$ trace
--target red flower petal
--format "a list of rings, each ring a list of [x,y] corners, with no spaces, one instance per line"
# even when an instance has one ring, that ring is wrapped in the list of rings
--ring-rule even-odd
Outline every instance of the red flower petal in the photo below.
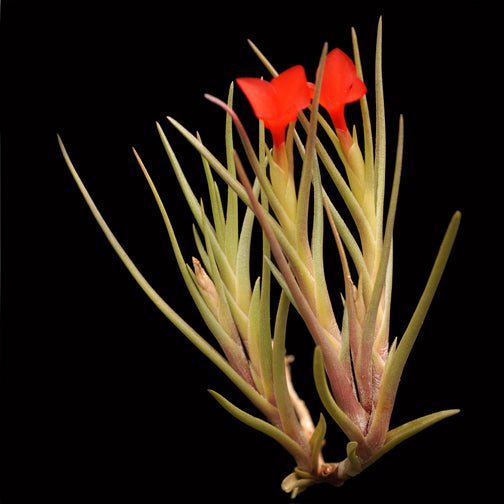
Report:
[[[280,74],[270,82],[255,78],[239,78],[235,80],[248,99],[257,118],[263,121],[266,128],[271,129],[275,146],[280,145],[284,140],[286,126],[295,120],[299,111],[308,106],[310,99],[310,92],[307,84],[305,72],[302,66],[297,65]]]
[[[367,92],[367,88],[363,81],[362,81],[356,76],[351,85],[349,89],[347,90],[346,103],[351,103],[360,100]]]
[[[272,84],[261,79],[255,78],[238,78],[236,81],[249,101],[257,118],[266,121],[277,115],[277,96]]]
[[[333,49],[327,56],[325,65],[320,97],[320,103],[330,114],[336,129],[347,129],[344,116],[344,106],[349,103],[359,100],[367,91],[366,86],[358,76],[357,71],[353,62],[344,52],[339,49]]]
[[[304,69],[300,64],[285,71],[272,80],[271,83],[277,93],[278,105],[278,114],[277,119],[281,120],[287,124],[295,120],[299,111],[308,106],[310,102],[310,93]]]

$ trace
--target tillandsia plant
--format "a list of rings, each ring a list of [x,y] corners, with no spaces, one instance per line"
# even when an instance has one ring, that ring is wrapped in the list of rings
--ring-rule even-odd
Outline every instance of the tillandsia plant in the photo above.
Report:
[[[390,422],[400,378],[441,278],[458,230],[460,215],[457,211],[451,220],[421,298],[402,337],[389,341],[393,262],[393,232],[402,163],[404,127],[400,118],[392,187],[386,203],[385,111],[382,78],[380,22],[378,31],[375,70],[376,118],[374,138],[356,35],[352,30],[354,60],[338,49],[323,48],[314,84],[308,81],[303,67],[299,65],[278,73],[254,44],[249,43],[272,76],[272,81],[248,77],[235,79],[260,123],[258,144],[255,148],[233,107],[234,84],[226,101],[206,95],[226,112],[225,127],[226,160],[222,163],[201,140],[172,118],[168,120],[200,153],[209,193],[206,207],[192,189],[162,127],[157,125],[161,140],[195,222],[193,233],[198,256],[187,265],[162,198],[138,154],[134,152],[162,215],[182,278],[197,308],[220,349],[213,346],[163,300],[142,275],[110,230],[78,175],[60,139],[63,155],[81,192],[104,233],[139,285],[167,318],[237,386],[259,412],[259,417],[239,408],[218,393],[210,391],[217,401],[236,418],[276,440],[295,458],[295,470],[283,480],[282,488],[294,496],[309,486],[323,481],[339,487],[402,441],[437,422],[458,412],[452,409],[430,414],[391,429]],[[323,454],[327,423],[322,413],[316,425],[305,404],[293,387],[286,347],[290,305],[299,313],[314,341],[314,374],[317,391],[327,412],[348,438],[345,460],[326,463]],[[334,245],[333,257],[338,257],[342,269],[343,295],[331,295],[324,268],[324,234],[329,231]],[[345,105],[360,101],[362,148],[355,128],[350,132],[345,119]],[[252,279],[251,261],[257,256],[262,263],[261,277]],[[257,222],[262,230],[262,246],[253,246],[252,231]],[[233,143],[237,131],[248,164],[246,168]],[[338,206],[331,197],[335,188],[340,197]],[[213,175],[224,181],[225,196]],[[273,281],[279,285],[280,295],[273,295]],[[343,315],[337,320],[338,305]]]

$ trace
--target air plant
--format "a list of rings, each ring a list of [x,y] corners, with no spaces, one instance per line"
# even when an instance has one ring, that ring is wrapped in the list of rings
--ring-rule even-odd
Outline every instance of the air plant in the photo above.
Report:
[[[458,411],[453,409],[433,413],[390,429],[391,417],[401,376],[447,263],[458,229],[460,213],[456,212],[449,224],[420,300],[402,337],[389,340],[393,268],[393,234],[402,165],[404,126],[400,117],[391,193],[385,198],[386,173],[385,122],[380,21],[378,32],[375,67],[376,123],[373,134],[356,34],[352,31],[354,61],[341,50],[323,48],[314,84],[308,81],[303,67],[298,65],[278,73],[254,44],[249,43],[272,76],[272,81],[251,77],[236,78],[236,83],[249,102],[260,124],[258,146],[254,146],[233,107],[234,85],[232,83],[226,103],[210,95],[206,97],[225,111],[226,160],[220,161],[199,138],[171,117],[167,119],[200,154],[207,183],[209,204],[196,196],[162,127],[157,123],[158,132],[195,223],[193,233],[198,257],[187,263],[160,194],[136,150],[136,157],[159,208],[183,281],[217,345],[212,345],[162,299],[136,267],[103,218],[78,175],[63,144],[59,143],[69,169],[100,227],[136,281],[165,316],[236,385],[258,411],[254,414],[236,406],[216,391],[209,391],[221,406],[239,420],[273,438],[289,452],[295,460],[295,470],[283,480],[282,488],[293,497],[314,483],[325,482],[338,486],[355,476],[402,441]],[[327,413],[348,438],[346,458],[338,462],[326,462],[322,452],[331,452],[325,441],[327,422],[322,413],[316,423],[293,386],[286,346],[290,306],[300,314],[315,344],[313,367],[317,392]],[[324,266],[328,230],[343,274],[342,295],[329,291]],[[362,150],[356,129],[348,130],[344,106],[360,100]],[[251,276],[251,261],[257,258],[262,262],[261,277]],[[262,232],[262,246],[252,245],[252,230],[259,225]],[[246,165],[234,145],[237,131]],[[279,285],[280,295],[273,295],[273,281]],[[224,183],[225,193],[214,178],[216,174]],[[338,322],[336,314],[340,306],[343,313]],[[330,196],[337,190],[338,203]]]

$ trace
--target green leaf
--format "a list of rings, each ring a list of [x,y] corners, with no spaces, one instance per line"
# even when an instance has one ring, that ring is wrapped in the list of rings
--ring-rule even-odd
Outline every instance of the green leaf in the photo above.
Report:
[[[460,223],[461,216],[460,212],[456,212],[453,216],[444,237],[426,285],[411,319],[393,355],[389,354],[387,361],[374,416],[369,435],[381,436],[380,432],[387,426],[390,419],[401,376],[411,351],[422,326],[444,271],[454,243]]]
[[[300,446],[286,434],[266,421],[256,417],[242,410],[234,405],[224,397],[213,390],[209,390],[210,394],[214,397],[221,406],[233,416],[248,426],[270,437],[276,441],[285,449],[297,460],[303,460],[306,456],[304,452]]]
[[[280,271],[268,257],[264,257],[271,271],[277,282],[280,286],[283,292],[288,296],[289,301],[294,307],[297,310],[296,304],[292,294],[285,280],[285,279]]]
[[[309,271],[296,250],[289,241],[278,222],[269,212],[268,206],[264,207],[259,202],[256,194],[256,186],[254,182],[254,188],[250,187],[250,196],[254,201],[252,205],[252,209],[257,218],[260,213],[262,219],[261,226],[264,232],[268,234],[267,239],[271,246],[283,254],[287,254],[289,260],[297,274],[302,275],[305,281],[312,280],[310,271]],[[248,177],[237,155],[236,158],[237,166],[241,167],[241,172],[247,179],[247,183],[250,185]]]
[[[336,229],[347,249],[351,259],[354,264],[356,269],[359,273],[359,278],[362,280],[363,284],[364,299],[369,299],[371,288],[371,280],[359,245],[334,205],[325,191],[323,191],[324,201],[324,205],[326,205],[328,217],[331,217],[334,222]]]
[[[233,272],[229,271],[230,278],[226,278],[217,262],[211,242],[210,228],[205,225],[209,220],[205,219],[202,229],[203,233],[210,266],[209,273],[217,291],[220,303],[219,320],[224,329],[226,330],[231,338],[238,347],[242,346],[241,339],[235,324],[227,301],[228,297],[226,293],[226,285],[230,284],[234,287],[234,277]],[[202,215],[204,215],[204,209],[202,203],[201,208]],[[220,255],[226,263],[224,254]]]
[[[228,261],[225,253],[215,234],[215,230],[204,213],[202,213],[202,208],[198,200],[194,194],[185,176],[176,156],[161,127],[157,124],[158,131],[165,149],[180,186],[193,215],[200,229],[207,228],[210,240],[221,275],[224,279],[227,285],[232,285],[234,278],[234,273]]]
[[[322,413],[320,415],[319,421],[314,431],[310,440],[310,446],[312,450],[312,467],[316,468],[319,464],[320,455],[325,442],[326,428],[327,427],[325,419]]]
[[[387,275],[385,280],[384,293],[384,300],[382,312],[383,316],[380,325],[377,329],[377,336],[373,348],[373,353],[376,355],[386,355],[389,344],[389,335],[390,317],[392,297],[393,275],[393,239],[390,246],[389,262],[387,269]]]
[[[350,476],[354,476],[358,474],[363,471],[362,463],[361,459],[357,455],[358,442],[352,441],[347,444],[346,453],[347,451],[347,458],[349,462],[350,467],[346,469],[346,473],[350,475]]]
[[[263,253],[263,274],[261,278],[260,309],[260,313],[259,318],[260,322],[259,345],[263,378],[265,386],[266,397],[274,402],[274,390],[272,368],[272,343],[271,320],[271,273],[264,258],[265,256]]]
[[[254,211],[263,231],[266,235],[271,247],[272,254],[275,259],[299,310],[310,332],[317,343],[324,343],[324,339],[328,337],[320,324],[303,292],[300,288],[287,259],[281,245],[269,221],[264,209],[259,202],[253,193],[253,190],[245,170],[238,157],[235,158],[238,175],[246,191]]]
[[[157,128],[163,145],[167,154],[173,169],[183,193],[193,215],[199,226],[202,226],[202,217],[200,211],[200,205],[198,200],[191,188],[184,174],[180,164],[172,148],[159,123],[156,123]]]
[[[251,291],[250,278],[250,251],[254,218],[254,212],[249,208],[247,208],[241,229],[239,238],[235,264],[236,292],[236,299],[238,304],[243,311],[248,311],[248,306],[250,302]]]
[[[204,209],[201,205],[201,212],[207,247],[210,253],[207,257],[208,270],[214,278],[220,301],[218,309],[213,302],[208,303],[208,299],[201,290],[195,274],[185,263],[173,229],[167,213],[156,188],[148,172],[138,154],[134,151],[135,155],[154,196],[162,215],[176,257],[177,263],[187,287],[205,323],[219,343],[232,367],[245,379],[252,384],[248,362],[243,347],[227,305],[225,288],[220,278],[209,241],[208,231],[205,225],[208,221],[205,216]]]
[[[382,60],[382,20],[380,17],[378,28],[376,48],[375,69],[375,84],[376,106],[376,139],[375,156],[376,206],[377,226],[376,230],[378,239],[382,237],[383,231],[386,167],[386,138],[385,109],[383,83]]]
[[[202,156],[202,161],[206,177],[212,213],[215,231],[217,240],[221,246],[225,248],[225,220],[223,207],[219,189],[214,180],[212,174],[208,161]]]
[[[318,120],[319,100],[323,72],[318,72],[317,79],[315,85],[315,92],[311,107],[311,117],[307,129],[307,137],[298,193],[298,202],[296,219],[297,239],[298,248],[308,247],[308,220],[310,196],[313,174],[317,167],[316,146],[316,136]],[[328,47],[326,42],[323,48],[319,63],[319,68],[324,68]]]
[[[289,219],[280,201],[275,194],[271,183],[266,175],[266,171],[262,169],[261,164],[258,159],[249,137],[242,124],[235,112],[219,99],[210,95],[205,95],[206,98],[213,103],[219,106],[231,116],[237,130],[243,146],[248,160],[253,170],[255,175],[259,180],[262,189],[266,194],[270,203],[279,219],[281,222],[285,222]]]
[[[389,431],[386,437],[384,446],[368,461],[366,461],[366,467],[380,458],[393,448],[407,439],[417,434],[427,428],[444,419],[453,416],[461,411],[458,409],[452,409],[437,412],[415,419]]]
[[[297,496],[308,488],[316,483],[311,474],[307,473],[296,468],[294,472],[289,474],[282,482],[281,487],[284,492],[291,494],[291,499],[294,500]]]
[[[236,299],[226,290],[227,299],[232,316],[240,334],[243,343],[246,349],[247,353],[249,353],[248,342],[248,325],[249,327],[248,312],[249,307],[247,304],[247,310],[248,311],[244,312],[237,303]]]
[[[192,229],[193,233],[193,237],[198,251],[199,257],[204,266],[206,271],[211,271],[212,266],[211,266],[209,257],[205,247],[199,234],[197,227],[193,223]]]
[[[366,94],[360,100],[364,136],[365,158],[365,178],[367,190],[374,190],[374,161],[373,138],[370,114]],[[361,62],[356,32],[352,27],[352,39],[354,54],[355,65],[360,79],[365,82]]]
[[[200,213],[202,217],[200,228],[202,230],[205,240],[205,248],[208,254],[210,266],[209,271],[213,276],[214,282],[216,282],[216,278],[218,275],[220,281],[222,280],[227,287],[234,293],[235,283],[235,274],[227,259],[227,258],[222,245],[218,242],[215,230],[206,215],[203,204],[201,199],[200,206]]]
[[[234,344],[228,333],[224,330],[203,298],[195,281],[194,275],[188,270],[188,266],[185,262],[173,228],[167,212],[155,185],[139,155],[134,149],[133,151],[135,156],[151,190],[163,219],[178,266],[190,295],[207,326],[218,342],[221,347],[229,350]]]
[[[315,295],[318,316],[322,325],[326,328],[332,328],[331,333],[339,342],[341,338],[328,291],[324,265],[324,206],[322,188],[319,167],[316,158],[313,163],[313,204],[312,237],[313,272]]]
[[[225,236],[225,249],[226,255],[230,264],[235,264],[238,245],[238,198],[236,192],[228,186],[227,197]],[[234,152],[233,131],[232,118],[228,113],[226,116],[225,133],[226,155],[227,167],[229,175],[236,180],[236,169],[234,161]],[[231,83],[228,96],[228,106],[232,108],[234,88],[233,83]]]
[[[359,203],[352,192],[349,186],[334,163],[324,146],[317,139],[317,151],[321,160],[348,209],[353,219],[357,226],[362,241],[373,243],[375,239],[374,234],[366,217]]]
[[[300,431],[298,418],[295,412],[289,391],[286,373],[286,351],[285,347],[286,331],[289,308],[290,303],[285,292],[282,292],[280,298],[277,310],[274,332],[272,359],[272,366],[274,393],[283,431],[302,446],[305,441]]]
[[[460,223],[461,216],[460,212],[456,212],[452,218],[442,242],[427,283],[418,304],[407,328],[398,345],[393,363],[394,367],[390,374],[398,381],[424,321],[442,277],[456,237]]]
[[[256,371],[260,374],[263,391],[266,398],[272,399],[273,395],[273,387],[271,373],[271,339],[268,332],[265,339],[263,332],[263,324],[261,318],[261,282],[258,278],[252,291],[248,318],[249,322],[248,339],[250,355],[250,359]]]
[[[248,42],[254,52],[258,57],[272,76],[273,77],[274,77],[278,76],[278,72],[276,70],[266,57],[250,39],[248,39]]]
[[[371,408],[371,402],[373,400],[371,388],[372,382],[372,351],[376,335],[376,323],[379,309],[382,298],[387,277],[387,271],[390,261],[393,233],[399,190],[402,167],[404,136],[404,125],[402,115],[400,118],[396,159],[394,176],[384,237],[380,260],[369,304],[366,311],[362,334],[361,347],[357,361],[356,371],[360,378],[360,382],[363,386],[361,391],[361,401],[366,408]]]
[[[339,355],[339,359],[343,366],[347,367],[349,377],[354,373],[349,369],[352,365],[351,360],[353,355],[353,360],[357,359],[360,346],[360,340],[361,334],[358,325],[358,317],[356,312],[355,299],[355,288],[352,279],[351,274],[344,247],[333,218],[329,211],[326,202],[326,210],[329,222],[336,244],[342,268],[345,287],[345,299],[343,300],[344,308],[343,320],[341,334],[341,346]]]
[[[59,145],[67,165],[92,214],[109,242],[130,273],[145,293],[154,304],[183,335],[230,379],[249,400],[261,411],[266,415],[274,415],[274,408],[248,383],[241,377],[217,351],[166,303],[140,272],[119,242],[102,216],[78,174],[68,154],[60,137],[58,136]]]
[[[266,221],[273,233],[271,239],[275,241],[287,257],[292,268],[300,278],[303,278],[304,282],[308,284],[308,282],[314,282],[311,272],[303,261],[296,248],[291,244],[278,223],[269,215],[265,215]],[[271,245],[270,237],[268,239]]]
[[[314,275],[316,284],[322,281],[322,285],[325,289],[326,285],[324,270],[324,238],[323,199],[320,172],[318,167],[318,163],[314,160],[313,165],[313,222],[311,245],[313,259]]]
[[[234,178],[230,174],[226,167],[193,135],[189,131],[173,118],[167,117],[170,122],[189,142],[209,163],[212,168],[226,184],[234,190],[238,196],[245,204],[249,205],[249,201],[243,188],[239,182]],[[171,160],[176,157],[160,125],[156,123],[160,137],[170,159]]]

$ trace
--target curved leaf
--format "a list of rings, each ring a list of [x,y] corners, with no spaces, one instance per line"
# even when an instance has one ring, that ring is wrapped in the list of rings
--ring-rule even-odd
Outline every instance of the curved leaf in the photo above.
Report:
[[[386,437],[384,446],[370,459],[366,463],[367,466],[373,463],[393,448],[407,439],[413,436],[427,428],[444,419],[459,413],[460,409],[453,409],[449,410],[445,410],[434,413],[415,419],[389,431]]]
[[[312,450],[312,467],[316,469],[319,465],[320,458],[322,449],[325,443],[325,437],[327,425],[324,417],[322,413],[320,415],[319,421],[314,431],[310,440],[310,446]]]
[[[233,416],[245,424],[262,433],[270,437],[276,441],[290,453],[297,461],[301,461],[305,459],[306,455],[300,446],[286,434],[276,427],[266,421],[256,417],[248,413],[237,407],[221,395],[213,390],[209,390],[210,394],[214,397],[221,406]]]
[[[454,243],[460,223],[461,216],[460,212],[456,212],[450,222],[442,242],[426,285],[411,319],[393,355],[391,353],[387,360],[372,424],[369,435],[375,437],[382,437],[387,430],[402,373],[414,344],[422,326],[444,271]]]
[[[256,407],[266,415],[274,414],[274,408],[248,383],[244,380],[214,348],[168,305],[154,289],[141,273],[128,255],[115,236],[99,211],[77,172],[71,160],[61,139],[58,134],[58,142],[66,163],[76,183],[98,224],[113,248],[130,273],[145,293],[154,304],[186,338],[225,374]]]

